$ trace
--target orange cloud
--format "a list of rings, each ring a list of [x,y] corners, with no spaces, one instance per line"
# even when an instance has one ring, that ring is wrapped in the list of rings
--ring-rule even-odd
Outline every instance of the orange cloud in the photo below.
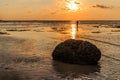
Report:
[[[114,7],[102,5],[98,4],[94,5],[91,7],[96,8],[107,9],[112,9]]]

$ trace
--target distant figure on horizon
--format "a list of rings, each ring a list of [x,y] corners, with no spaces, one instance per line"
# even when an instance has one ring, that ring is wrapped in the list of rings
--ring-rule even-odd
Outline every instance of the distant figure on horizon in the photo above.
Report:
[[[77,30],[78,32],[78,27],[79,21],[76,21]]]

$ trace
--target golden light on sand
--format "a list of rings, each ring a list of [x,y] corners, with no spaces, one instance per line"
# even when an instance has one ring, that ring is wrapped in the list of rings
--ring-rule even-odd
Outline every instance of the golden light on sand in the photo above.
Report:
[[[78,4],[77,5],[76,0],[71,0],[67,2],[66,5],[66,6],[69,10],[76,11],[79,9]]]
[[[74,39],[76,38],[76,30],[77,32],[76,28],[77,28],[76,24],[72,24],[71,27],[72,27],[71,34],[71,38]]]

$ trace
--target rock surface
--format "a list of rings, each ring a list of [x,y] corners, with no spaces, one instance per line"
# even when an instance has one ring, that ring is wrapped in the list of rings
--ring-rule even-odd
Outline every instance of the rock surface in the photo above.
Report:
[[[57,45],[52,54],[53,60],[55,60],[68,63],[77,64],[84,64],[93,65],[97,64],[101,57],[101,53],[99,49],[94,45],[91,43],[86,41],[78,40],[69,39]]]

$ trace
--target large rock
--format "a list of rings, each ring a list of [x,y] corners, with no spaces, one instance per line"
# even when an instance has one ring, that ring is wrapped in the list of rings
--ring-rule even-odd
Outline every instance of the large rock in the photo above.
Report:
[[[55,60],[56,60],[68,63],[77,64],[89,64],[93,65],[98,63],[98,62],[101,57],[101,53],[99,49],[94,45],[89,42],[80,40],[76,40],[70,39],[68,40],[67,40],[57,45],[53,52],[52,56],[54,61]]]

